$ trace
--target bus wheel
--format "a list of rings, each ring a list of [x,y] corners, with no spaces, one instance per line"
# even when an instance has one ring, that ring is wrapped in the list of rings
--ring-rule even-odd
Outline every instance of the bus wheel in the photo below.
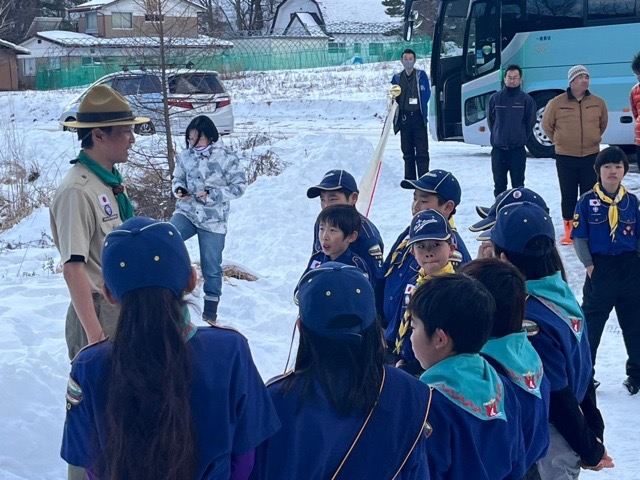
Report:
[[[534,157],[541,158],[552,158],[554,154],[554,148],[552,142],[542,129],[542,119],[548,101],[557,96],[556,92],[547,91],[549,92],[541,92],[533,96],[536,103],[536,121],[534,126],[532,135],[530,136],[526,146],[528,150]]]

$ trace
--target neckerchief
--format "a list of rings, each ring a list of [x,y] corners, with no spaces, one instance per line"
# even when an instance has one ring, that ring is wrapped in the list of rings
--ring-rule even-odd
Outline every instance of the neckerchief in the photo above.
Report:
[[[537,280],[527,280],[526,285],[527,293],[534,296],[550,310],[567,324],[576,337],[579,343],[584,329],[584,314],[581,308],[567,283],[562,278],[561,271],[554,274]]]
[[[540,357],[528,339],[526,332],[518,332],[499,338],[492,338],[486,343],[481,352],[495,360],[503,367],[511,381],[527,392],[541,399],[540,386],[543,374],[543,366]]]
[[[421,375],[420,380],[424,383],[436,389],[459,407],[465,410],[481,420],[508,420],[504,408],[504,386],[496,370],[479,354],[460,354],[448,357],[430,367]]]
[[[623,199],[626,194],[626,189],[621,184],[618,191],[613,199],[606,194],[598,182],[594,185],[593,190],[601,201],[609,206],[608,211],[608,217],[610,229],[610,236],[612,240],[615,240],[616,231],[618,226],[618,221],[619,217],[617,204]]]
[[[70,163],[80,163],[89,169],[93,173],[106,185],[112,188],[113,193],[117,200],[120,217],[123,222],[135,215],[133,205],[128,197],[122,184],[123,180],[119,171],[114,166],[110,172],[96,162],[87,155],[84,150],[81,150],[76,160]]]
[[[386,272],[384,277],[389,277],[396,267],[395,263],[399,256],[401,255],[397,268],[401,267],[409,251],[406,247],[409,240],[408,233],[407,236],[397,245],[396,249],[392,252],[388,270]]]
[[[401,319],[395,343],[394,353],[400,354],[405,336],[408,331],[411,321],[410,315],[407,309],[405,310]],[[422,285],[429,279],[435,276],[446,274],[453,274],[455,271],[451,263],[447,261],[447,264],[439,271],[431,275],[426,274],[422,268],[420,268],[416,283],[416,288]]]

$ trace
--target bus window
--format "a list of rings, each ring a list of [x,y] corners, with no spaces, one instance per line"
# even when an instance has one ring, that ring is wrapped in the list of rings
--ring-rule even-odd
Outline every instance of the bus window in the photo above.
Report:
[[[635,0],[588,0],[588,18],[591,20],[598,20],[631,17],[635,16],[636,10]]]
[[[466,74],[471,77],[482,75],[494,70],[497,68],[497,59],[500,47],[499,30],[499,19],[497,13],[497,5],[495,1],[480,1],[474,3],[470,12],[466,42]]]
[[[527,22],[531,28],[528,30],[542,30],[568,28],[575,28],[583,26],[583,0],[526,0]]]
[[[502,42],[501,46],[503,50],[518,32],[522,31],[524,19],[524,13],[523,0],[504,0],[502,3]]]
[[[440,42],[440,58],[454,57],[458,57],[462,56],[463,50],[464,34],[464,30],[469,0],[455,0],[447,3],[443,18],[442,32]]]

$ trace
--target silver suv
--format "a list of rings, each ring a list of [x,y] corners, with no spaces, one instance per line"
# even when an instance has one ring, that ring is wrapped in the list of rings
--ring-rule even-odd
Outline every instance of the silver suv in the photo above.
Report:
[[[231,99],[220,80],[217,72],[188,69],[167,70],[169,118],[172,132],[177,135],[183,134],[190,121],[197,115],[206,115],[212,119],[221,135],[233,133],[234,121]],[[66,106],[59,119],[60,123],[76,119],[78,106],[90,88],[97,85],[107,85],[122,94],[129,102],[135,114],[149,117],[151,122],[136,126],[136,134],[153,134],[157,131],[164,131],[164,119],[162,101],[160,72],[155,71],[133,70],[113,73],[100,78]],[[73,130],[64,127],[63,130]]]

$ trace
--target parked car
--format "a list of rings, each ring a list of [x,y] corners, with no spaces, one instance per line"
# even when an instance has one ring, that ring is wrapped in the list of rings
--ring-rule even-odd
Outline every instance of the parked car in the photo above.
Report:
[[[221,135],[233,133],[234,119],[230,95],[226,92],[217,72],[188,69],[172,69],[167,71],[169,117],[172,132],[177,135],[183,134],[191,119],[198,115],[206,115],[212,119]],[[135,127],[137,134],[153,134],[157,131],[164,131],[165,126],[160,72],[139,70],[114,72],[99,79],[66,106],[59,118],[60,123],[76,119],[78,106],[90,88],[97,85],[107,85],[122,94],[129,102],[135,115],[148,116],[152,121]],[[64,126],[63,130],[73,130]]]

